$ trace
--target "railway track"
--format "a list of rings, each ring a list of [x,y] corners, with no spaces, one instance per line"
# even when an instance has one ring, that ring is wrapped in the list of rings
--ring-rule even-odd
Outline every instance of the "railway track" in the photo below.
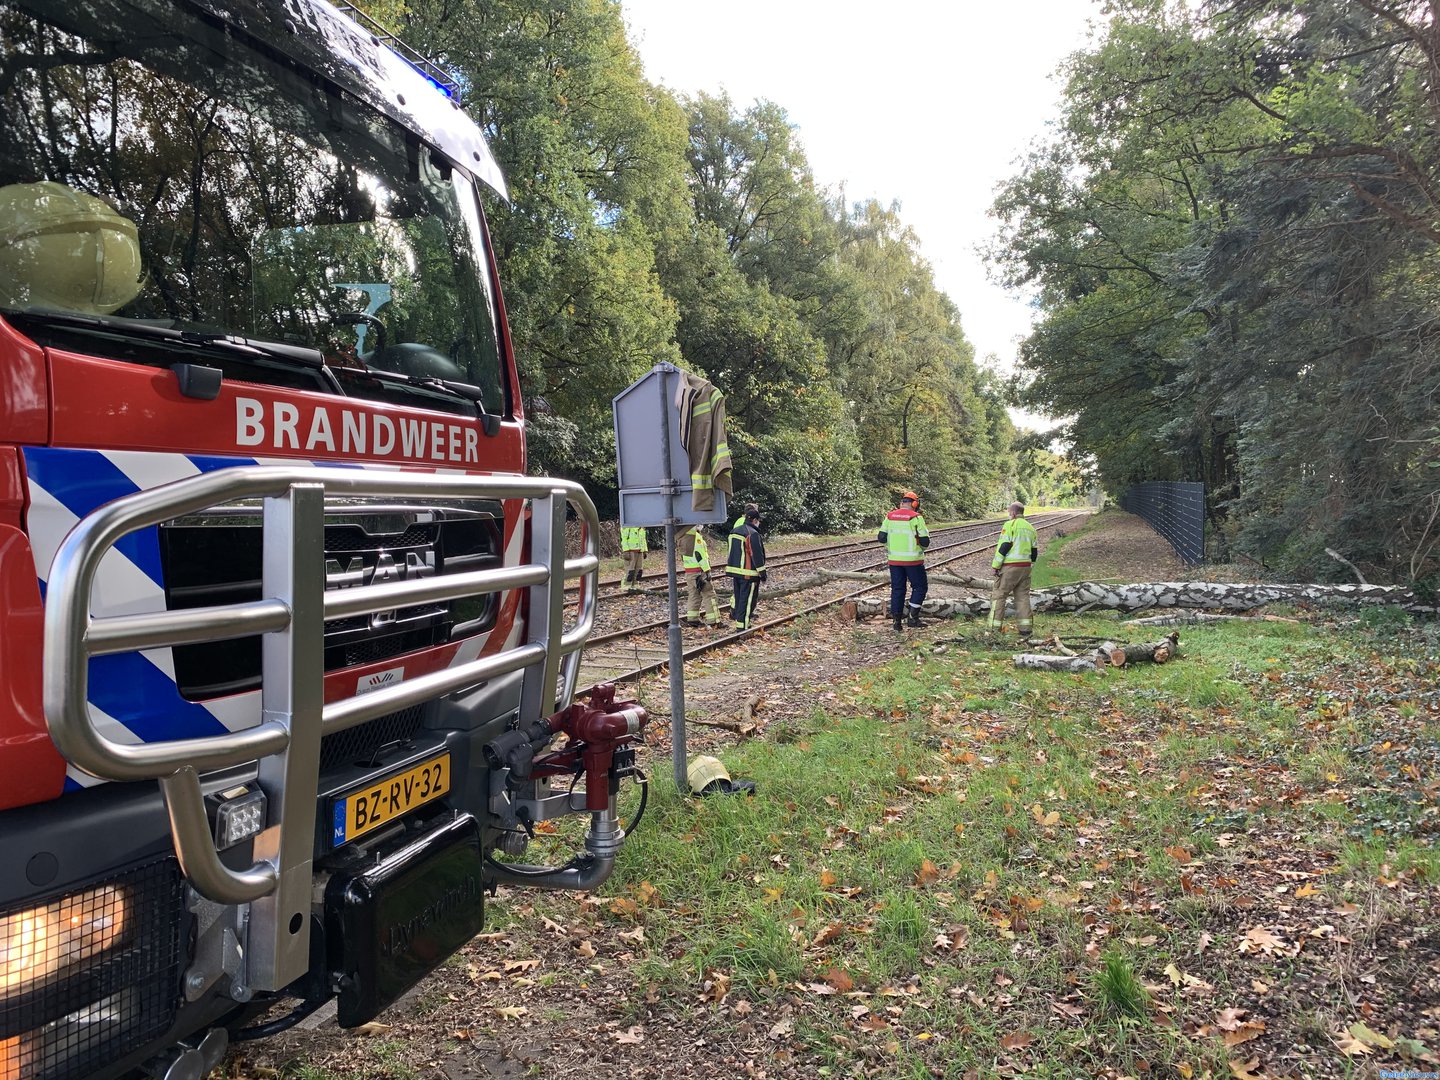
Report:
[[[878,547],[872,536],[836,541],[824,544],[807,546],[769,555],[768,566],[771,571],[824,560],[848,553],[871,553]],[[665,595],[664,574],[662,569],[658,575],[653,575],[660,583],[629,593],[619,593],[620,577],[598,581],[597,599],[627,599],[644,595]],[[937,528],[932,531],[932,540],[960,530],[992,529],[1000,519],[988,519],[981,521],[962,522]],[[711,540],[712,547],[718,544],[721,563],[724,556],[723,543]],[[567,597],[578,593],[578,584],[566,588]],[[664,564],[664,550],[662,546],[654,552],[660,559],[662,568]]]
[[[668,647],[664,631],[669,626],[668,614],[594,633],[587,644],[578,685],[589,686],[599,682],[626,683],[668,667]],[[788,610],[745,631],[721,634],[687,645],[683,653],[685,661],[742,640],[756,631],[775,627],[890,586],[886,581],[834,595],[835,583],[822,583],[780,598]],[[932,571],[967,557],[990,550],[1002,522],[997,521],[959,525],[934,532],[925,563]],[[826,545],[829,554],[814,554],[822,549],[811,549],[805,563],[826,559],[844,559],[862,555],[868,560],[859,566],[843,566],[836,569],[865,570],[886,566],[886,558],[873,558],[879,546],[873,540],[865,544]],[[1081,511],[1035,515],[1029,519],[1042,534],[1087,514]],[[786,565],[780,578],[772,568],[767,586],[772,590],[785,588],[785,578],[795,582],[798,559]],[[633,616],[637,610],[634,605],[626,605],[626,613]],[[814,595],[828,590],[831,594],[817,601]],[[933,540],[945,534],[946,543],[938,545]],[[649,606],[658,606],[653,597]],[[654,591],[664,598],[663,590]]]

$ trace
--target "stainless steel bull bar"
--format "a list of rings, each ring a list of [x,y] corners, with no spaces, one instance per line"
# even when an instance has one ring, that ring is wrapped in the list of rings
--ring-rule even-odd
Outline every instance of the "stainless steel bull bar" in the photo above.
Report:
[[[489,477],[250,465],[216,471],[119,498],[81,520],[63,541],[52,563],[45,608],[43,689],[45,714],[52,738],[67,760],[96,777],[114,781],[159,780],[164,795],[178,859],[188,880],[201,895],[222,904],[250,903],[248,980],[253,989],[279,990],[305,972],[307,966],[320,737],[523,668],[522,719],[550,715],[575,695],[581,649],[593,626],[598,565],[596,510],[583,489],[572,482],[541,477]],[[324,524],[327,497],[526,500],[530,507],[529,561],[514,567],[324,591]],[[90,657],[262,634],[261,721],[254,727],[221,735],[141,744],[120,743],[97,730],[87,704]],[[97,617],[91,614],[92,591],[107,552],[129,533],[222,504],[263,499],[264,550],[261,600],[185,610]],[[515,589],[530,590],[526,641],[512,648],[354,697],[323,704],[324,621],[450,598],[490,594]],[[246,870],[230,870],[218,857],[205,811],[200,773],[258,761],[258,782],[269,800],[270,820],[255,840],[255,863]],[[585,528],[582,554],[566,559],[566,506],[573,507]],[[584,578],[579,609],[573,624],[565,624],[564,584]]]

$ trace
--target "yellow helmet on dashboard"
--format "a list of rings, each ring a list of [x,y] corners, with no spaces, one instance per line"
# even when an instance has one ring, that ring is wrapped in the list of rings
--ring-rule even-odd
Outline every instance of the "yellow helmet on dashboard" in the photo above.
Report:
[[[137,227],[101,200],[60,183],[45,181],[0,187],[0,307],[19,308],[39,307],[91,314],[109,314],[133,300],[144,285]]]

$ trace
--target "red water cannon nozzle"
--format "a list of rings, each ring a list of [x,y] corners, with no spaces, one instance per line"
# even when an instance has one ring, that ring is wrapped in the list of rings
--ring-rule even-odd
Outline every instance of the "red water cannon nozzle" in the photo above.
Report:
[[[552,733],[565,733],[570,741],[566,746],[534,761],[531,775],[537,778],[561,774],[574,774],[578,763],[586,777],[586,810],[603,811],[609,806],[612,789],[618,786],[619,774],[614,769],[616,752],[632,743],[643,729],[649,718],[645,709],[633,700],[615,701],[616,686],[606,683],[593,687],[583,695],[589,700],[574,703],[549,718],[548,725]]]

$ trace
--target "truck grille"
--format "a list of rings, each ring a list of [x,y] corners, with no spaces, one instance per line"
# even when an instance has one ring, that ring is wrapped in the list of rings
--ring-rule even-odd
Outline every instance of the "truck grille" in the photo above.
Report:
[[[419,506],[352,506],[327,508],[325,543],[327,588],[337,588],[412,577],[475,571],[502,565],[501,504],[488,501],[464,508]],[[260,599],[264,532],[255,506],[219,508],[160,526],[160,549],[168,609],[174,610]],[[498,602],[491,596],[417,606],[326,622],[324,655],[326,672],[373,663],[488,630],[494,623]],[[174,649],[177,686],[182,697],[195,701],[256,689],[260,686],[261,639],[257,636],[231,641],[180,646]]]
[[[412,740],[421,727],[422,710],[419,705],[322,737],[320,771],[323,774],[335,766],[355,764],[374,764],[368,761],[383,747]]]
[[[0,912],[0,955],[6,958],[5,982],[0,985],[0,1074],[42,1080],[75,1080],[86,1077],[168,1030],[176,1017],[182,960],[181,936],[185,926],[181,880],[176,860],[167,857],[106,878],[76,890]]]

